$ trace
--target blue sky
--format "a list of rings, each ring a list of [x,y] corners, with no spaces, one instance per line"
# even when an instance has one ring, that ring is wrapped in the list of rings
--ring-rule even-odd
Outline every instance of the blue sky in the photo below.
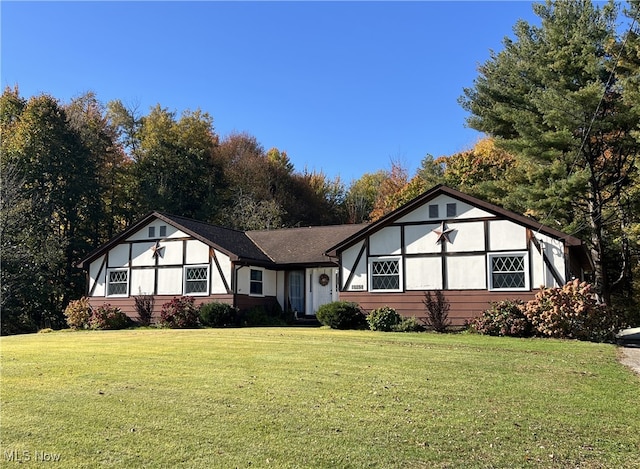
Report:
[[[519,18],[538,24],[530,1],[459,2],[22,2],[1,1],[1,87],[18,85],[23,97],[47,93],[64,102],[87,91],[94,91],[101,102],[118,99],[129,105],[137,105],[144,115],[156,103],[178,113],[198,108],[212,115],[216,132],[223,136],[235,131],[247,131],[267,149],[274,147],[285,150],[298,171],[308,168],[348,182],[370,172],[389,168],[392,160],[399,161],[413,173],[425,155],[446,156],[471,147],[480,135],[464,126],[466,114],[456,101],[477,75],[477,66],[487,60],[491,49],[498,51]]]

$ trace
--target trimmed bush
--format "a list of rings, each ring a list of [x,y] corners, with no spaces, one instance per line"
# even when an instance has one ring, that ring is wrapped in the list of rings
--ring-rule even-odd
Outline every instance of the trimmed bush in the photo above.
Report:
[[[226,303],[212,302],[211,303],[203,304],[200,308],[199,312],[201,324],[208,327],[214,327],[218,328],[223,327],[229,327],[236,326],[238,322],[238,311],[232,306]]]
[[[64,314],[68,326],[73,329],[78,329],[87,328],[89,320],[91,316],[91,307],[89,303],[89,299],[87,297],[83,297],[78,300],[71,301],[65,309]]]
[[[437,291],[433,294],[428,290],[423,301],[427,314],[425,321],[427,327],[437,332],[445,332],[452,322],[448,319],[448,314],[450,307],[450,305],[441,291]]]
[[[195,305],[195,298],[182,296],[173,299],[167,303],[163,304],[159,324],[162,327],[173,328],[177,329],[182,328],[195,328],[199,327],[199,313],[198,309]]]
[[[278,305],[273,305],[271,308],[259,305],[244,311],[242,315],[242,322],[247,326],[282,326],[287,324],[287,323],[282,310]]]
[[[491,308],[485,311],[480,317],[476,318],[470,322],[471,329],[484,335],[522,337],[532,337],[534,330],[532,323],[525,315],[523,311],[524,307],[524,302],[520,300],[504,300],[499,302],[491,303]]]
[[[339,301],[330,303],[321,306],[316,313],[316,317],[319,322],[334,329],[363,329],[367,328],[367,321],[365,315],[357,304],[350,302]]]
[[[91,329],[106,330],[112,330],[123,329],[131,326],[132,322],[129,317],[118,308],[117,307],[113,307],[109,304],[104,304],[98,308],[94,309],[88,323]]]
[[[401,322],[392,327],[392,331],[397,332],[423,332],[426,328],[414,317],[403,317]]]
[[[388,332],[394,330],[394,328],[402,322],[402,317],[398,314],[396,310],[387,306],[386,306],[372,310],[367,316],[366,319],[370,329],[374,331],[383,331]]]

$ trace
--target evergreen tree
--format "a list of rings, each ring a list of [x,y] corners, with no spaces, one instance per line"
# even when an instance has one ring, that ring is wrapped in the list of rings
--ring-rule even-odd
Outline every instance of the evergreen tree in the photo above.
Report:
[[[589,0],[549,2],[533,6],[541,21],[540,28],[519,20],[514,28],[515,40],[504,39],[504,51],[491,54],[490,59],[481,66],[473,87],[465,90],[460,102],[471,114],[468,120],[470,126],[496,138],[497,144],[521,158],[527,180],[512,190],[512,196],[527,202],[531,213],[543,222],[589,239],[595,267],[594,280],[597,289],[606,301],[610,302],[612,291],[612,274],[606,244],[608,230],[620,231],[621,220],[617,207],[620,196],[634,179],[638,149],[633,133],[638,127],[639,115],[634,106],[624,99],[624,85],[616,68],[616,58],[610,54],[608,47],[617,41],[616,30],[617,7],[611,2],[597,8]]]

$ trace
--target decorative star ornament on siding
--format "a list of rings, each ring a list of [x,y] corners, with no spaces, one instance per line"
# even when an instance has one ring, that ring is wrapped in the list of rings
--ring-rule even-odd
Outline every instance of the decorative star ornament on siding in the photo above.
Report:
[[[156,241],[155,245],[151,248],[152,253],[152,257],[156,258],[157,257],[162,257],[162,251],[164,248],[164,246],[161,246],[159,241]]]
[[[441,223],[440,227],[432,231],[437,235],[437,237],[436,244],[445,241],[449,243],[453,243],[452,242],[449,236],[454,230],[455,229],[447,228],[445,222],[441,222]]]

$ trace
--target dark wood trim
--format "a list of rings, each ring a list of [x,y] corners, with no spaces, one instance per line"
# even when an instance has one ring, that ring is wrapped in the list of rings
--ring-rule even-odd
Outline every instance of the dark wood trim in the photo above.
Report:
[[[93,296],[94,293],[100,278],[102,271],[106,264],[108,256],[106,253],[98,271],[95,281],[93,285],[88,293],[88,296]],[[87,273],[90,281],[90,265]],[[106,276],[105,278],[105,297],[106,295]]]
[[[504,219],[496,216],[492,217],[459,218],[456,217],[452,218],[442,217],[431,219],[424,220],[420,221],[402,222],[395,222],[388,225],[389,226],[399,226],[403,227],[408,226],[433,225],[438,225],[443,222],[448,223],[462,224],[469,223],[502,220]]]
[[[531,241],[537,250],[542,256],[543,261],[545,265],[551,273],[558,286],[562,286],[565,282],[562,281],[559,274],[544,251],[542,249],[535,235],[531,235]],[[532,262],[530,262],[531,267]]]
[[[220,276],[227,293],[231,294],[232,292],[224,275],[220,264],[215,253],[215,248],[211,247],[210,248],[210,257],[214,262]],[[210,278],[210,282],[211,284],[211,280]]]
[[[352,265],[351,271],[344,285],[340,287],[340,292],[347,288],[351,283],[355,274],[358,265],[364,253],[368,246],[368,238],[363,241],[363,244],[357,256],[353,266]],[[340,276],[342,275],[341,268],[340,270]],[[368,271],[368,266],[367,269]]]

